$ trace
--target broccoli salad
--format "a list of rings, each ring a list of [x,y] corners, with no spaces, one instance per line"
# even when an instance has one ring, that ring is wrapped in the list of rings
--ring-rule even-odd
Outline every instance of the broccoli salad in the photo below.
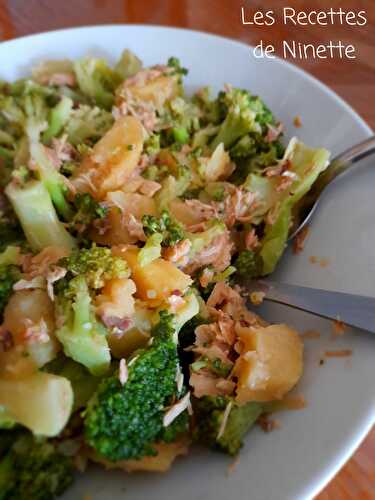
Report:
[[[176,58],[148,68],[127,49],[113,68],[99,58],[45,61],[33,69],[30,77],[0,86],[0,500],[53,499],[69,487],[77,470],[83,471],[89,461],[128,471],[164,471],[196,441],[231,455],[237,455],[248,429],[282,402],[301,377],[303,366],[303,345],[297,332],[284,324],[268,324],[247,301],[237,282],[240,276],[255,278],[271,274],[284,251],[296,207],[328,163],[329,153],[323,149],[311,149],[294,138],[285,146],[282,139],[283,127],[259,97],[227,84],[214,98],[207,86],[189,97],[184,94],[183,79],[187,72]]]

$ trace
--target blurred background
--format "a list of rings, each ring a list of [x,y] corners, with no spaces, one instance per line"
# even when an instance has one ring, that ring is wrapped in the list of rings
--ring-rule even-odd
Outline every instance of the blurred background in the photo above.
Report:
[[[252,0],[57,0],[0,0],[0,41],[34,33],[75,26],[115,23],[134,23],[153,24],[182,27],[205,31],[233,38],[255,46],[262,41],[281,47],[281,40],[318,44],[326,44],[331,40],[355,45],[357,58],[353,60],[343,59],[295,60],[294,63],[304,68],[329,86],[341,96],[375,129],[375,0],[268,0],[264,2]],[[319,496],[318,500],[375,500],[375,431],[373,431],[351,460],[331,483]],[[279,14],[285,6],[307,11],[342,7],[343,10],[366,11],[367,23],[364,27],[343,25],[296,27],[286,26],[280,21],[269,27],[243,26],[241,20],[241,8],[250,13],[260,10],[273,10]]]

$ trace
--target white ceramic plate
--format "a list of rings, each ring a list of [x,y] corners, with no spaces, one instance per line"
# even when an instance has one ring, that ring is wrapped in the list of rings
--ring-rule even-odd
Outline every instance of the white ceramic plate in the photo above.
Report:
[[[268,318],[281,320],[297,327],[301,331],[312,329],[321,331],[321,340],[306,340],[306,361],[304,377],[297,391],[305,396],[308,403],[305,410],[280,414],[281,428],[267,435],[255,428],[249,435],[239,463],[231,475],[227,476],[228,457],[200,450],[178,461],[169,474],[159,475],[109,473],[95,468],[81,478],[64,498],[71,500],[90,494],[94,500],[129,498],[133,500],[163,500],[177,496],[181,500],[199,499],[212,500],[244,500],[279,500],[311,498],[323,487],[349,457],[374,423],[375,411],[375,339],[368,334],[349,331],[339,340],[331,341],[331,325],[326,321],[280,307],[263,307]],[[0,44],[0,78],[13,79],[27,73],[31,65],[46,58],[74,58],[89,54],[102,55],[114,61],[125,46],[134,51],[148,64],[163,62],[171,55],[178,56],[190,71],[187,81],[189,90],[209,83],[216,91],[226,82],[249,89],[262,96],[274,112],[286,125],[290,136],[295,134],[312,146],[324,146],[336,153],[369,136],[371,131],[352,109],[327,88],[304,72],[280,60],[255,60],[248,46],[227,39],[192,31],[134,25],[81,28],[41,34]],[[375,295],[375,218],[375,170],[364,167],[360,171],[335,184],[327,193],[316,217],[305,251],[298,257],[287,254],[280,263],[278,277],[288,282],[335,290]],[[353,349],[352,359],[329,359],[324,366],[319,366],[320,355],[326,350],[343,349]],[[329,259],[329,265],[325,268],[308,263],[311,255]],[[292,123],[296,114],[302,118],[303,127],[295,130]]]

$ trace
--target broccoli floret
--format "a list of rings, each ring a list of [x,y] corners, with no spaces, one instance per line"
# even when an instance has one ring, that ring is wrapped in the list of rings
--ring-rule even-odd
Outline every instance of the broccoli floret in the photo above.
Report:
[[[73,63],[75,73],[80,90],[91,99],[99,106],[108,110],[111,109],[114,99],[114,91],[116,87],[121,81],[121,76],[111,69],[103,59],[88,58],[84,58]]]
[[[73,145],[78,145],[88,141],[91,143],[95,143],[100,138],[110,129],[114,121],[111,113],[98,107],[91,107],[87,105],[80,105],[77,109],[73,109],[70,115],[70,118],[64,128],[64,132],[68,135],[68,141]]]
[[[251,95],[246,91],[234,88],[232,88],[226,92],[221,92],[218,97],[219,106],[221,107],[224,120],[221,124],[218,132],[211,144],[213,151],[222,142],[227,150],[239,139],[250,132],[255,132],[260,131],[260,126],[256,121],[256,112],[252,109],[251,102]]]
[[[163,246],[172,246],[180,241],[185,238],[185,232],[182,226],[178,222],[171,218],[169,213],[167,210],[163,210],[161,215],[159,218],[154,216],[148,215],[143,215],[142,220],[143,228],[147,236],[150,236],[156,233],[160,233],[163,237],[162,242]]]
[[[24,231],[26,237],[33,250],[39,251],[48,246],[57,246],[70,250],[76,246],[74,238],[68,233],[63,224],[59,221],[50,196],[44,184],[39,181],[33,180],[28,182],[25,186],[18,186],[14,183],[10,183],[5,190],[5,193],[9,199]]]
[[[145,266],[154,260],[161,256],[161,244],[163,240],[163,235],[159,233],[155,233],[148,237],[144,246],[140,251],[138,255],[138,261],[141,267]]]
[[[172,130],[172,134],[175,141],[180,144],[185,144],[189,142],[189,134],[188,130],[184,127],[174,127]]]
[[[244,183],[247,177],[251,173],[256,173],[261,172],[265,168],[277,164],[283,157],[285,150],[284,145],[278,140],[271,142],[266,141],[261,134],[257,133],[245,136],[238,141],[229,151],[231,158],[235,161],[237,166],[229,181],[238,185]]]
[[[68,285],[62,288],[56,295],[56,309],[58,321],[61,326],[56,330],[56,336],[63,345],[65,354],[69,357],[82,364],[94,375],[100,376],[109,370],[111,358],[107,340],[107,331],[103,324],[96,319],[95,312],[93,307],[88,285],[83,275],[79,275],[69,281]]]
[[[144,145],[144,149],[149,156],[152,156],[158,154],[160,150],[160,134],[151,134],[149,138],[145,141]]]
[[[170,440],[172,436],[165,434],[163,423],[164,408],[171,404],[174,398],[178,396],[176,382],[176,371],[178,367],[177,345],[173,339],[175,332],[174,317],[165,311],[160,311],[160,322],[152,329],[153,343],[147,350],[140,351],[138,355],[128,366],[128,379],[122,387],[117,374],[102,381],[96,394],[87,408],[85,416],[85,435],[87,443],[91,446],[101,455],[112,461],[128,459],[138,459],[144,456],[151,456],[156,454],[152,443],[164,439]],[[178,426],[179,432],[186,429]]]
[[[120,75],[121,79],[126,79],[134,75],[139,72],[142,68],[142,62],[137,56],[127,49],[122,52],[121,56],[114,69],[117,74]]]
[[[254,156],[257,152],[257,145],[256,134],[252,135],[254,136],[248,135],[243,136],[230,150],[230,154],[231,158],[237,160],[242,158],[246,158]]]
[[[0,500],[23,500],[27,498],[35,500],[52,500],[63,493],[73,483],[73,460],[60,454],[51,442],[34,439],[30,434],[23,433],[15,441],[11,447],[0,460]]]
[[[59,265],[67,269],[68,273],[61,283],[65,285],[72,277],[80,275],[84,276],[86,282],[89,288],[98,289],[103,287],[106,281],[116,278],[125,278],[129,276],[129,269],[125,260],[120,257],[113,256],[111,249],[104,247],[99,247],[93,244],[91,248],[86,249],[74,250],[69,256],[64,258],[59,261]]]
[[[73,100],[66,96],[63,96],[56,106],[49,111],[48,122],[48,128],[44,131],[43,136],[43,142],[48,142],[54,137],[58,136],[68,121],[70,117],[71,112],[73,108]]]
[[[262,275],[262,271],[263,263],[261,257],[253,251],[249,250],[244,250],[239,254],[234,263],[234,267],[235,267],[239,275],[248,278],[254,278],[258,277]]]
[[[224,92],[220,92],[218,96],[217,103],[220,113],[224,120],[221,124],[217,135],[210,146],[214,149],[222,142],[227,149],[249,133],[261,135],[267,133],[267,125],[275,123],[274,117],[270,111],[259,97],[251,95],[248,91],[235,88],[231,88]],[[234,154],[243,156],[248,149],[252,150],[253,146],[253,142],[250,137],[240,144]]]
[[[108,280],[116,278],[125,278],[129,276],[129,270],[125,261],[119,257],[113,256],[110,249],[93,245],[90,249],[75,250],[69,256],[60,260],[58,264],[67,270],[66,276],[55,284],[57,314],[61,327],[57,329],[56,334],[58,338],[63,345],[66,355],[81,363],[94,375],[98,376],[108,371],[110,363],[110,354],[107,339],[108,332],[102,323],[97,320],[92,302],[92,297],[98,289],[102,288]]]
[[[182,67],[179,59],[175,57],[171,57],[168,59],[168,63],[167,63],[169,67],[174,69],[176,75],[177,74],[182,75],[186,75],[188,74],[188,70],[187,69]]]
[[[216,397],[206,396],[200,399],[196,399],[193,404],[197,425],[193,433],[193,437],[197,442],[205,444],[210,447],[224,452],[234,456],[239,451],[243,444],[243,440],[247,432],[263,412],[262,404],[255,402],[251,402],[240,406],[235,403],[231,398],[218,396]],[[230,410],[225,425],[223,422],[224,414]]]
[[[65,196],[67,193],[67,188],[64,182],[63,176],[56,169],[52,162],[47,155],[44,146],[38,142],[30,142],[30,152],[31,158],[36,166],[36,169],[38,176],[45,186],[49,193],[52,201],[57,211],[64,219],[66,221],[70,220],[73,214],[73,211]]]
[[[93,221],[99,219],[104,219],[108,212],[108,208],[101,204],[94,199],[91,194],[87,193],[77,193],[74,198],[74,203],[76,210],[75,214],[70,222],[70,227],[74,229],[78,228],[80,233],[82,228],[86,229]]]

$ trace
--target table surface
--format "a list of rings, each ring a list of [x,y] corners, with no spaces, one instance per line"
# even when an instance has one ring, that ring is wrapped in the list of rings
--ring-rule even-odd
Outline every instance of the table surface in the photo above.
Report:
[[[296,62],[342,96],[375,130],[375,1],[371,0],[330,0],[329,5],[337,9],[340,5],[344,10],[366,11],[368,22],[364,27],[332,26],[287,27],[279,22],[270,27],[243,26],[241,22],[241,7],[245,6],[245,13],[251,14],[262,9],[264,2],[252,0],[79,0],[0,0],[0,40],[8,39],[39,32],[74,26],[113,23],[137,23],[166,25],[191,28],[223,35],[255,45],[263,39],[265,43],[280,45],[281,40],[293,40],[304,43],[325,44],[332,40],[354,45],[356,49],[356,60],[306,60]],[[375,499],[375,430],[373,430],[352,458],[319,496],[317,500]],[[267,0],[267,10],[272,9],[277,13],[285,6],[311,11],[312,0]],[[315,10],[327,10],[327,1],[315,0],[313,4]]]

